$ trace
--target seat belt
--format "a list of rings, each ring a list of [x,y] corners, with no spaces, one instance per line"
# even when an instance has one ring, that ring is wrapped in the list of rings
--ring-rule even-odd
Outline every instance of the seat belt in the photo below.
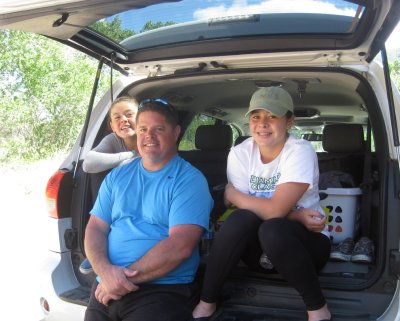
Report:
[[[367,128],[367,132],[365,149],[363,175],[363,181],[360,186],[362,190],[361,223],[361,231],[364,236],[371,236],[370,235],[371,216],[370,218],[371,208],[372,190],[373,182],[371,175],[371,140],[371,127],[369,119],[368,121]]]

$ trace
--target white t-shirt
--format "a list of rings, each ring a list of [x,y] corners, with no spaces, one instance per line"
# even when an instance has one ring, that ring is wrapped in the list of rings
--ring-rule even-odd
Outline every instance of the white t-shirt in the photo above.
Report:
[[[289,182],[296,182],[309,184],[308,188],[294,208],[308,208],[316,210],[325,216],[325,214],[319,204],[319,191],[318,187],[319,173],[317,156],[315,151],[312,146],[308,141],[289,136],[280,154],[271,162],[266,164],[262,163],[260,152],[258,146],[251,137],[240,144],[232,148],[229,154],[227,169],[228,182],[232,183],[235,188],[244,193],[258,197],[271,198],[275,190],[277,185]]]

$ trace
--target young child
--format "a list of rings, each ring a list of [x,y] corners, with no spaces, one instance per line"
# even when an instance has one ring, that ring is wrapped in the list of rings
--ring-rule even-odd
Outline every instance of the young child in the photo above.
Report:
[[[317,273],[326,263],[329,258],[330,248],[330,241],[328,236],[321,232],[325,227],[324,213],[319,204],[318,178],[319,174],[316,153],[309,142],[289,135],[288,131],[293,125],[293,103],[289,93],[278,86],[258,89],[252,96],[248,113],[251,137],[231,149],[228,159],[227,173],[229,182],[225,189],[226,205],[234,205],[237,209],[229,216],[220,229],[212,246],[205,273],[200,302],[193,312],[193,321],[208,321],[216,310],[217,298],[225,280],[241,259],[253,270],[266,273],[270,272],[260,266],[260,257],[265,253],[276,271],[294,287],[302,297],[308,311],[308,321],[323,321],[330,320],[331,316],[319,284]]]

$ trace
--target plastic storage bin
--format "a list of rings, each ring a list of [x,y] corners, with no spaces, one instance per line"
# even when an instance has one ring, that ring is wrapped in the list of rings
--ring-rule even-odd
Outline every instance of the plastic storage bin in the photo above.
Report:
[[[362,193],[361,188],[328,188],[325,190],[320,190],[320,204],[327,215],[328,227],[331,237],[331,241],[333,244],[337,244],[344,240],[345,238],[350,237],[354,238],[358,227],[358,212],[359,198]]]

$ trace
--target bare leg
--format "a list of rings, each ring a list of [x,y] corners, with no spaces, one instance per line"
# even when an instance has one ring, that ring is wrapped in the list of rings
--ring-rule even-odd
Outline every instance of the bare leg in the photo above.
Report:
[[[308,321],[313,321],[330,320],[331,318],[331,314],[326,304],[320,309],[311,311],[307,311],[308,313]]]
[[[194,318],[204,317],[208,317],[212,315],[215,311],[216,309],[216,303],[208,303],[201,300],[200,301],[193,311],[192,314]]]

